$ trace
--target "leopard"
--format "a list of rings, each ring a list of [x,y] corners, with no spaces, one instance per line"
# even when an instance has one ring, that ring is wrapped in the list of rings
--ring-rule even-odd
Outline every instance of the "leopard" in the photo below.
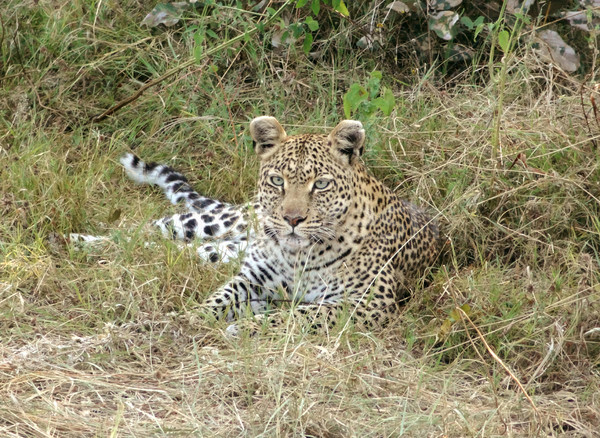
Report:
[[[410,279],[417,277],[433,264],[439,251],[438,221],[421,208],[401,198],[368,171],[363,161],[366,134],[361,121],[343,120],[327,135],[306,133],[289,136],[275,117],[261,116],[252,120],[249,127],[253,148],[259,162],[256,196],[247,204],[235,205],[202,195],[195,191],[183,174],[164,164],[146,163],[131,152],[123,156],[121,162],[128,176],[138,183],[155,185],[161,188],[172,204],[185,203],[188,212],[171,215],[153,222],[165,236],[185,242],[199,241],[203,243],[198,249],[199,256],[210,262],[226,262],[240,256],[238,273],[200,303],[198,309],[205,317],[228,322],[227,333],[236,336],[249,326],[240,323],[248,318],[270,328],[282,326],[292,316],[304,321],[312,328],[333,327],[343,320],[365,330],[385,326],[399,314],[400,298]]]

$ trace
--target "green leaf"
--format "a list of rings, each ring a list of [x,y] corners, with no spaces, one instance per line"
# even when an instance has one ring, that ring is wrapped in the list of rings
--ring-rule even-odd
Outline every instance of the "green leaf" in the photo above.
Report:
[[[344,113],[346,118],[350,119],[353,112],[357,109],[361,102],[362,102],[368,98],[368,94],[365,88],[358,84],[354,83],[350,87],[348,91],[343,98],[343,103]]]
[[[296,8],[301,8],[305,6],[308,2],[308,0],[298,0],[296,6]]]
[[[122,212],[121,209],[116,209],[108,216],[107,221],[108,223],[112,223],[116,221],[120,218]]]
[[[319,26],[318,22],[312,18],[313,17],[308,16],[305,21],[305,22],[310,30],[314,32],[314,31],[318,30]]]
[[[344,97],[343,102],[343,106],[344,112],[346,119],[351,119],[351,109],[350,104],[347,100],[345,96]]]
[[[376,79],[381,80],[383,76],[381,71],[373,70],[370,75],[371,77]]]
[[[441,339],[446,338],[449,334],[452,328],[452,322],[450,319],[446,319],[439,328],[438,335]]]
[[[308,33],[305,36],[305,38],[303,44],[303,49],[306,55],[309,53],[312,46],[313,41],[313,37],[312,34]]]
[[[449,315],[442,324],[438,332],[438,336],[441,338],[446,338],[449,334],[452,328],[453,324],[462,319],[461,314],[457,308],[452,309],[449,314]],[[469,304],[465,304],[459,307],[468,317],[471,313],[471,308]]]
[[[343,0],[333,0],[332,5],[334,10],[345,16],[349,16],[349,12]]]
[[[319,13],[320,9],[320,0],[313,0],[311,7],[313,13],[316,17]]]
[[[194,33],[193,37],[195,45],[198,46],[202,44],[205,39],[205,29],[199,29],[198,31]]]
[[[461,314],[458,309],[459,308],[454,308],[449,314],[449,318],[453,323],[462,319]],[[471,308],[469,304],[463,304],[460,308],[467,316],[469,316],[471,312]]]
[[[380,84],[382,77],[382,73],[379,71],[373,71],[370,78],[367,83],[366,87],[369,93],[369,98],[374,98],[379,95],[380,89]]]
[[[202,60],[202,56],[203,48],[201,45],[195,45],[193,49],[193,55],[196,61],[196,62],[200,62]]]
[[[200,29],[195,33],[193,37],[194,41],[193,55],[196,61],[196,62],[200,62],[202,58],[203,46],[202,42],[203,43],[205,39],[205,31],[204,29]]]
[[[395,98],[392,91],[386,87],[384,87],[383,94],[379,97],[373,101],[373,104],[382,111],[385,116],[389,116],[392,112],[394,108],[395,104]]]
[[[460,18],[460,22],[466,27],[470,30],[473,29],[474,25],[473,21],[468,17],[467,16],[463,16]]]
[[[289,30],[291,31],[293,38],[297,39],[304,33],[304,29],[301,23],[293,23],[289,25]]]
[[[510,44],[509,37],[509,33],[507,30],[503,30],[499,32],[498,37],[498,42],[501,48],[504,53],[507,53],[509,49],[509,42]]]
[[[485,27],[485,23],[483,23],[483,17],[481,16],[475,20],[474,25],[476,26],[474,34],[474,38],[473,40],[475,41],[480,33],[484,28]]]

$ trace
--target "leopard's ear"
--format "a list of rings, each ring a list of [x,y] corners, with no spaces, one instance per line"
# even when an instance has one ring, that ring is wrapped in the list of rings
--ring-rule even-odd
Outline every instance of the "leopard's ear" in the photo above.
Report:
[[[261,116],[252,120],[250,124],[250,133],[253,139],[253,145],[256,153],[259,157],[262,160],[273,154],[279,146],[283,143],[287,136],[286,132],[277,120],[273,117],[265,116]]]
[[[358,121],[350,120],[344,120],[337,125],[330,134],[328,138],[332,148],[332,152],[339,160],[345,164],[351,164],[362,155],[364,146],[365,134],[362,123]]]

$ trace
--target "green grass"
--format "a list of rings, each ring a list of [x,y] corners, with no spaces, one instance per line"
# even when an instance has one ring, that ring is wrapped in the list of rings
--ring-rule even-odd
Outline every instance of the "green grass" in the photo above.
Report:
[[[506,73],[498,159],[493,162],[491,137],[498,92],[496,85],[465,82],[445,87],[428,77],[402,75],[368,54],[357,54],[347,31],[319,46],[324,55],[309,61],[300,47],[274,53],[268,34],[260,34],[175,75],[101,123],[93,124],[88,120],[192,55],[195,29],[207,25],[224,40],[251,26],[257,15],[233,8],[226,13],[199,8],[175,28],[150,30],[139,26],[150,6],[135,2],[13,2],[6,8],[0,52],[0,428],[1,436],[317,436],[321,437],[440,436],[593,436],[600,428],[600,342],[590,330],[600,327],[600,158],[589,140],[600,132],[593,120],[591,134],[585,127],[579,93],[580,79],[552,71],[524,50],[516,52]],[[154,248],[143,245],[150,238],[144,226],[152,219],[178,211],[155,189],[133,185],[121,172],[117,159],[129,149],[149,161],[165,162],[183,171],[201,193],[237,203],[252,197],[258,167],[247,131],[248,120],[263,113],[276,116],[289,132],[327,132],[343,117],[342,96],[352,83],[365,83],[373,69],[382,69],[386,86],[393,87],[397,105],[390,118],[376,114],[368,121],[366,162],[374,173],[402,196],[438,214],[447,243],[438,263],[414,287],[413,296],[396,322],[383,330],[368,334],[352,330],[305,334],[290,321],[289,330],[253,338],[229,339],[223,333],[226,324],[206,322],[193,313],[194,306],[235,273],[236,265],[217,266],[201,264],[192,250],[158,239]],[[60,236],[73,232],[110,236],[107,244],[85,247],[67,242]],[[455,308],[466,304],[473,324],[456,319]],[[514,375],[513,380],[485,347],[477,331]],[[514,380],[524,385],[536,408],[531,407]],[[588,90],[583,103],[591,118]],[[398,87],[399,79],[413,87]]]

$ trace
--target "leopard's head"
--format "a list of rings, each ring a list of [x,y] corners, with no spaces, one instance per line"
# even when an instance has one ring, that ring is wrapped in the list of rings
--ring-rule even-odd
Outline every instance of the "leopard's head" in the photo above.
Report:
[[[292,253],[317,243],[323,243],[337,238],[352,207],[356,192],[354,175],[363,168],[359,158],[363,150],[365,134],[362,124],[358,121],[346,120],[338,124],[328,136],[310,134],[289,136],[275,118],[265,116],[254,119],[249,126],[256,152],[261,162],[258,186],[258,199],[265,217],[264,232]]]

